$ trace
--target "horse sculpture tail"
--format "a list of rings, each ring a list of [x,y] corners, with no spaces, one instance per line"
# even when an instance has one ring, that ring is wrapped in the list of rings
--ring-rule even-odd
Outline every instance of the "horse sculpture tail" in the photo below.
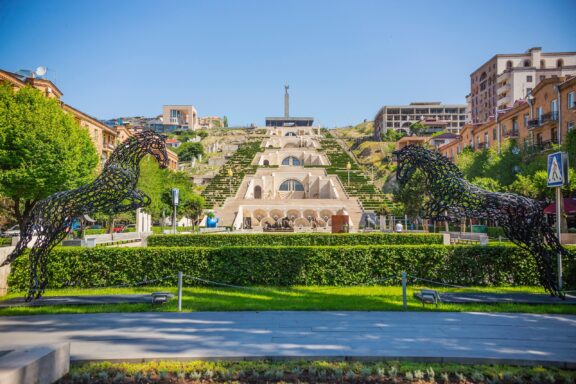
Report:
[[[7,257],[0,266],[1,267],[11,264],[14,260],[23,254],[32,238],[34,230],[30,220],[27,220],[26,224],[23,227],[20,238],[15,248]]]

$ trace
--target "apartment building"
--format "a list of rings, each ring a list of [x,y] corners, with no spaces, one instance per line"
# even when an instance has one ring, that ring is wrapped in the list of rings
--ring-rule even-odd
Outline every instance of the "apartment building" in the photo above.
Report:
[[[101,161],[102,164],[107,160],[114,150],[116,145],[132,135],[132,131],[123,126],[111,127],[105,124],[99,120],[67,104],[60,100],[63,94],[50,80],[22,76],[11,72],[0,69],[0,80],[9,83],[16,89],[26,86],[32,86],[42,91],[46,97],[54,98],[58,99],[63,110],[73,116],[81,126],[87,129]],[[176,153],[168,150],[169,164],[170,169],[176,170],[178,165],[178,158]]]
[[[510,108],[498,114],[498,119],[492,119],[480,124],[467,124],[461,131],[459,138],[439,148],[440,153],[455,161],[460,153],[466,146],[475,150],[487,148],[497,148],[506,140],[515,139],[519,148],[528,151],[541,151],[550,149],[553,144],[562,144],[569,131],[573,130],[576,122],[576,76],[569,77],[555,77],[544,79],[535,87],[525,101],[519,100]]]
[[[188,105],[164,105],[163,108],[162,122],[164,126],[164,133],[178,129],[196,131],[199,127],[198,115],[194,106]]]
[[[497,109],[502,110],[512,107],[517,100],[524,99],[542,80],[553,77],[563,77],[576,74],[576,52],[543,53],[540,47],[530,48],[526,53],[516,54],[497,54],[481,66],[470,75],[471,89],[468,101],[472,119],[472,123],[483,123],[494,117]]]
[[[419,121],[427,122],[425,121],[434,122],[435,126],[443,126],[447,132],[454,133],[458,133],[465,123],[467,119],[466,110],[466,104],[443,104],[440,102],[413,102],[408,105],[384,106],[380,109],[375,118],[374,123],[374,140],[380,140],[382,135],[389,129],[393,129],[400,132],[409,133],[410,125]]]

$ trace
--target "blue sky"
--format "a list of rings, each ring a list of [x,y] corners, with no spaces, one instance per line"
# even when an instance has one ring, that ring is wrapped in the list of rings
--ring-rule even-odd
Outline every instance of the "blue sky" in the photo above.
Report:
[[[281,115],[283,111],[283,84],[290,83],[292,116],[312,116],[326,127],[349,125],[372,118],[382,105],[408,103],[412,101],[439,101],[462,104],[469,89],[469,73],[495,54],[523,52],[534,46],[542,46],[544,51],[576,51],[575,0],[453,1],[310,1],[251,0],[201,1],[101,0],[97,1],[19,0],[0,0],[0,68],[12,71],[48,66],[48,76],[64,93],[64,101],[97,118],[160,114],[163,104],[194,104],[200,115],[227,115],[232,125],[263,124],[265,116]]]

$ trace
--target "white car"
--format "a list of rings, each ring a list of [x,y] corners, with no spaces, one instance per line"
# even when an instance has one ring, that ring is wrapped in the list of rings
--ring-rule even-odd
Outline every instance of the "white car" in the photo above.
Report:
[[[20,236],[20,230],[19,225],[15,225],[8,229],[4,232],[3,231],[2,236],[7,237],[13,237]]]

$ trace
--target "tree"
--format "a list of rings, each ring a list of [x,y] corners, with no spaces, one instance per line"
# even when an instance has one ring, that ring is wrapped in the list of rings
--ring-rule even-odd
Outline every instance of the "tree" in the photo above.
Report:
[[[394,193],[394,200],[403,204],[404,212],[410,219],[415,219],[420,216],[421,211],[425,203],[429,200],[427,187],[425,181],[425,175],[419,170],[417,169],[401,190],[397,188]]]
[[[98,161],[98,155],[87,130],[81,127],[72,116],[61,109],[59,100],[47,98],[37,89],[27,86],[15,91],[11,85],[0,83],[0,194],[12,201],[14,215],[21,227],[29,215],[36,202],[56,192],[73,189],[92,180]]]
[[[184,142],[177,150],[180,161],[190,161],[194,158],[197,158],[205,153],[203,146],[200,142]]]
[[[498,192],[502,190],[502,188],[498,181],[488,177],[478,177],[472,180],[472,184],[491,192]]]
[[[425,131],[426,127],[424,124],[418,121],[419,122],[412,123],[409,128],[410,132],[411,135],[415,135],[418,136],[422,134]]]
[[[397,141],[405,135],[391,128],[388,128],[386,132],[382,135],[382,140],[388,142],[393,142]]]
[[[228,120],[227,116],[224,116],[223,119],[223,125],[226,129],[228,126]]]
[[[197,130],[197,135],[199,136],[203,139],[209,136],[209,135],[208,131],[204,130],[199,130],[198,132]]]

